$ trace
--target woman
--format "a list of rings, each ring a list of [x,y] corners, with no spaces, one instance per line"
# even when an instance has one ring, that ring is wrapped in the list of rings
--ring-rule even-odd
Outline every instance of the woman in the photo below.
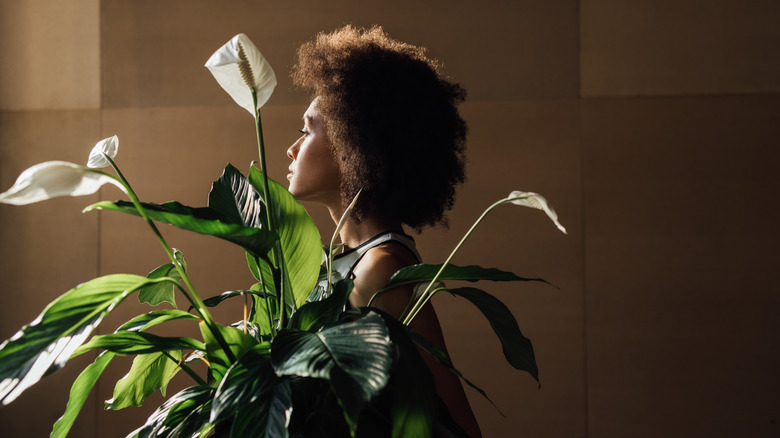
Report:
[[[345,250],[334,262],[334,268],[340,275],[353,277],[354,287],[348,301],[352,307],[366,306],[375,292],[385,286],[391,275],[399,269],[420,262],[413,240],[403,232],[403,225],[416,229],[446,223],[445,213],[453,204],[456,184],[463,183],[466,124],[459,115],[457,106],[465,97],[464,89],[440,76],[436,61],[426,57],[424,49],[392,40],[378,27],[363,31],[348,26],[329,34],[319,34],[315,41],[301,45],[293,72],[294,83],[311,90],[314,98],[304,115],[302,135],[286,152],[292,160],[288,176],[290,192],[299,200],[318,202],[327,207],[334,221],[338,222],[350,201],[361,191],[358,201],[340,234]],[[433,374],[437,392],[448,406],[453,417],[471,437],[482,436],[458,378],[427,354],[422,354]],[[410,325],[414,330],[447,351],[433,306],[427,304]],[[412,297],[412,286],[398,288],[379,295],[371,305],[399,318]]]

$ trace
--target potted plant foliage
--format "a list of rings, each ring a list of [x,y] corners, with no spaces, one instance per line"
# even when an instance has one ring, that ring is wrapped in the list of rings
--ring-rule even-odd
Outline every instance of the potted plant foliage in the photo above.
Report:
[[[446,354],[408,328],[418,311],[434,294],[445,291],[470,301],[485,315],[499,338],[509,364],[539,380],[531,342],[522,335],[512,314],[498,299],[475,287],[446,287],[442,280],[529,281],[512,273],[478,266],[452,266],[449,261],[485,216],[500,204],[517,204],[541,209],[565,232],[543,197],[531,192],[515,192],[488,207],[442,264],[420,264],[399,270],[378,294],[403,284],[419,284],[419,291],[400,321],[372,307],[352,309],[345,307],[353,282],[333,276],[331,268],[337,230],[324,251],[319,232],[309,215],[284,187],[267,177],[260,114],[276,83],[273,70],[245,34],[239,34],[217,51],[206,64],[222,87],[255,117],[260,158],[259,167],[251,166],[246,177],[229,163],[211,188],[207,207],[193,208],[174,202],[155,204],[141,202],[115,162],[118,146],[117,136],[104,139],[93,148],[86,166],[60,161],[45,162],[25,170],[11,188],[0,195],[0,203],[23,205],[59,196],[78,196],[94,193],[107,182],[122,190],[129,200],[97,202],[84,210],[114,210],[143,218],[171,261],[146,275],[108,274],[78,285],[49,304],[36,319],[0,346],[0,400],[7,405],[38,380],[62,367],[72,357],[94,350],[101,350],[95,361],[84,369],[73,384],[65,413],[54,425],[51,437],[65,437],[99,377],[116,355],[135,355],[129,373],[116,384],[113,398],[105,403],[110,410],[140,405],[147,396],[166,385],[177,374],[185,373],[193,385],[169,397],[140,428],[128,434],[133,437],[216,436],[234,437],[341,436],[430,436],[434,431],[444,436],[464,436],[434,391],[432,378],[418,351],[428,352],[472,386],[452,365]],[[183,254],[170,246],[159,231],[156,222],[223,239],[241,247],[256,282],[243,290],[232,291],[203,300],[190,279]],[[131,319],[109,334],[91,336],[96,326],[122,301],[135,294],[141,302],[153,305],[185,299],[191,310],[154,310]],[[245,299],[245,313],[238,323],[224,325],[214,320],[208,308],[240,295]],[[199,325],[202,338],[158,336],[147,329],[172,320],[190,320]],[[197,373],[190,364],[202,360],[208,364],[207,373]]]

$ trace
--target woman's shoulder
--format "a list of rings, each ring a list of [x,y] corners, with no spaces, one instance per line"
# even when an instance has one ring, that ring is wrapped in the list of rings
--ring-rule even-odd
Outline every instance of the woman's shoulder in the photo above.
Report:
[[[390,241],[369,249],[354,269],[354,283],[353,296],[350,300],[353,304],[364,305],[370,300],[374,293],[384,287],[395,272],[402,268],[418,263],[416,256],[405,246],[397,242]],[[399,288],[386,295],[392,295],[406,302],[411,297],[412,287],[404,288]]]

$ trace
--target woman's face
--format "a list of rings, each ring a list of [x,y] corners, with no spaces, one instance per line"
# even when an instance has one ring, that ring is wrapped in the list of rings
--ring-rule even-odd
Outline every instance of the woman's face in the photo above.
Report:
[[[292,159],[287,177],[289,181],[289,191],[299,200],[319,202],[328,205],[335,205],[340,203],[339,185],[339,172],[337,164],[332,152],[323,117],[317,108],[317,99],[314,99],[303,116],[304,128],[300,131],[303,135],[287,150],[287,156]]]

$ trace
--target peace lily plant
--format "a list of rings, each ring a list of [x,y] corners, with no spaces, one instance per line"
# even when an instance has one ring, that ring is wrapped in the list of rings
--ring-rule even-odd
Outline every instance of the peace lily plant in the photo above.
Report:
[[[512,313],[497,298],[475,287],[445,287],[443,280],[529,281],[510,272],[476,266],[454,266],[449,261],[482,220],[494,208],[508,203],[542,209],[565,234],[554,211],[540,194],[516,191],[488,207],[441,265],[420,264],[399,270],[377,295],[401,285],[418,284],[417,292],[399,321],[373,307],[344,310],[353,281],[331,276],[336,231],[325,254],[318,230],[309,215],[284,187],[267,177],[260,113],[277,83],[272,68],[248,38],[240,33],[216,52],[205,65],[228,94],[255,118],[261,167],[251,166],[246,177],[229,163],[211,188],[207,207],[192,208],[173,201],[162,204],[142,203],[115,162],[119,142],[116,136],[101,141],[92,149],[86,166],[60,161],[43,162],[24,171],[10,189],[0,195],[0,203],[23,205],[56,197],[89,195],[108,182],[119,188],[130,201],[97,202],[83,211],[110,210],[139,216],[147,223],[170,260],[147,275],[117,274],[102,276],[72,288],[48,305],[36,319],[0,346],[0,400],[7,405],[44,376],[62,367],[71,358],[96,349],[102,351],[74,382],[64,414],[54,425],[51,437],[66,436],[98,378],[117,355],[135,355],[129,373],[117,383],[106,410],[139,405],[156,390],[164,391],[171,378],[183,371],[193,385],[169,397],[131,437],[218,436],[232,437],[345,436],[429,436],[435,431],[446,436],[465,436],[435,393],[432,378],[417,349],[431,355],[483,394],[454,368],[445,353],[409,329],[409,324],[432,295],[444,291],[469,300],[487,317],[500,340],[508,363],[539,380],[531,342],[521,334]],[[227,240],[242,248],[256,284],[203,300],[190,279],[183,254],[170,246],[154,223],[158,222]],[[154,310],[131,319],[108,335],[91,335],[102,319],[126,298],[137,293],[139,300],[152,306],[170,302],[174,309]],[[245,313],[238,323],[224,325],[214,320],[208,309],[236,296],[244,296]],[[173,319],[198,322],[202,338],[158,336],[148,329]],[[189,304],[190,311],[176,309],[177,292]],[[195,360],[208,363],[207,372],[197,372],[191,365]]]

